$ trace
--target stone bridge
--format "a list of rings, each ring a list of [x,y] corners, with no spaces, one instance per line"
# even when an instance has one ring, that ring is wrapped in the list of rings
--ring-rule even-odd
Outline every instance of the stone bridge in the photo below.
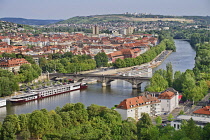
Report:
[[[141,83],[147,81],[151,80],[150,79],[150,77],[144,77],[128,76],[111,75],[105,75],[89,74],[73,74],[57,73],[52,73],[54,74],[49,74],[49,78],[51,79],[56,78],[65,78],[63,77],[70,79],[74,79],[75,81],[82,82],[83,79],[88,78],[92,78],[96,79],[100,82],[101,82],[103,87],[108,86],[110,86],[112,81],[117,80],[123,80],[128,82],[132,84],[132,88],[135,89],[139,88],[141,87]]]

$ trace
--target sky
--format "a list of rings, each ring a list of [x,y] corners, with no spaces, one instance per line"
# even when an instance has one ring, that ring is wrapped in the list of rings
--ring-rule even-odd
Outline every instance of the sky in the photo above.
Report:
[[[33,19],[67,19],[76,16],[102,15],[103,14],[121,14],[126,12],[133,13],[135,12],[140,13],[146,13],[166,15],[173,15],[180,16],[187,15],[206,16],[210,16],[210,0],[0,0],[0,18],[7,17],[15,17]]]

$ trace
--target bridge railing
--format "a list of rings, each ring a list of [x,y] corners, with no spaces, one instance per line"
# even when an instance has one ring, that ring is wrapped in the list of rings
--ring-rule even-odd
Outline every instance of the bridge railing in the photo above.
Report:
[[[143,77],[129,76],[114,75],[105,75],[91,74],[76,74],[62,73],[56,73],[54,74],[50,74],[50,76],[55,76],[59,77],[64,76],[62,77],[68,76],[83,77],[103,77],[121,79],[140,79],[145,80],[143,79],[148,80],[151,78],[149,77]]]

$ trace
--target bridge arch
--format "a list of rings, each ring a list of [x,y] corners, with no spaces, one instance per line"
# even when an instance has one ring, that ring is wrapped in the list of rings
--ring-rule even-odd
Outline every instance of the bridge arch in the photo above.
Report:
[[[105,75],[89,74],[67,74],[57,73],[55,74],[50,74],[51,79],[52,78],[56,76],[57,77],[67,77],[71,79],[75,79],[73,80],[80,82],[84,79],[87,78],[92,78],[96,79],[102,83],[102,86],[110,86],[112,81],[117,80],[123,80],[128,82],[132,84],[132,88],[135,89],[140,88],[142,83],[146,81],[149,81],[150,79],[150,77],[141,77],[127,76],[111,75]]]

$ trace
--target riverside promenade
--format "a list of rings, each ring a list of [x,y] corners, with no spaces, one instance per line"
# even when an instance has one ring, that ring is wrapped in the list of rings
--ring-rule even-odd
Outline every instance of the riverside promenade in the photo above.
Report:
[[[160,65],[172,52],[172,50],[166,50],[164,51],[163,51],[151,61],[150,62],[139,65],[134,66],[130,67],[122,68],[114,69],[100,70],[102,71],[97,70],[93,70],[81,72],[83,74],[89,73],[100,74],[109,75],[113,74],[114,75],[118,75],[120,73],[125,73],[129,71],[135,71],[145,69],[155,68],[156,67]],[[134,69],[135,67],[135,70]]]

